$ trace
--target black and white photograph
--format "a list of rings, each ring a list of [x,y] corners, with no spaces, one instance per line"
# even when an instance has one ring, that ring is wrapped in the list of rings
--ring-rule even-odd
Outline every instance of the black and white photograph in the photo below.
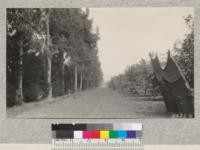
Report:
[[[121,7],[117,8],[113,7],[105,8],[7,8],[6,13],[6,109],[8,118],[69,118],[88,119],[153,119],[194,118],[195,111],[194,106],[194,13],[193,7]]]

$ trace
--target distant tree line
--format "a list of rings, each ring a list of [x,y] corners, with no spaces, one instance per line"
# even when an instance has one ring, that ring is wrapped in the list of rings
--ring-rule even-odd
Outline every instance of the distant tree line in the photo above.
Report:
[[[103,80],[103,76],[98,56],[97,42],[99,39],[99,32],[98,27],[94,32],[92,24],[92,19],[89,19],[89,9],[84,10],[76,8],[64,9],[44,9],[7,9],[7,107],[17,104],[22,104],[23,102],[36,101],[45,98],[50,98],[53,96],[57,96],[99,86]]]
[[[108,84],[110,88],[114,89],[115,90],[119,90],[124,93],[131,95],[155,95],[156,90],[156,87],[154,87],[154,77],[151,65],[148,63],[143,59],[141,59],[141,61],[137,64],[135,64],[128,66],[124,73],[117,76],[112,77]]]
[[[132,95],[150,95],[155,96],[160,94],[160,93],[157,82],[150,63],[149,64],[146,60],[142,59],[138,64],[135,64],[128,66],[124,73],[117,76],[112,77],[108,84],[110,88],[121,91],[121,92]],[[191,15],[188,15],[188,16],[184,18],[186,24],[189,30],[189,31],[185,36],[185,38],[181,41],[175,42],[173,50],[175,61],[176,61],[182,73],[185,77],[189,84],[191,88],[194,88],[194,34],[193,19]],[[163,63],[165,62],[160,62]]]

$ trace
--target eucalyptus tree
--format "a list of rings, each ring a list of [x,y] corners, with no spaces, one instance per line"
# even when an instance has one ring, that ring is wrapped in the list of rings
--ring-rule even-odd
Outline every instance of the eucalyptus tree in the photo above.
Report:
[[[12,9],[7,9],[7,59],[7,72],[8,76],[12,74],[13,72],[17,72],[16,76],[17,76],[18,80],[17,78],[16,92],[15,97],[17,104],[21,104],[22,103],[24,98],[23,93],[23,59],[25,51],[25,48],[30,42],[34,33],[39,31],[38,30],[38,25],[40,20],[40,16],[41,14],[39,9],[14,9],[10,8]],[[9,48],[12,47],[12,45],[15,45],[13,49]],[[13,67],[12,68],[14,62],[15,63],[17,64]],[[17,61],[13,61],[13,57],[16,60]]]
[[[68,40],[71,28],[70,27],[70,22],[69,9],[51,9],[50,16],[50,23],[49,21],[50,27],[50,33],[52,41],[52,45],[54,46],[54,51],[53,55],[57,55],[59,60],[59,64],[57,69],[60,73],[60,76],[59,76],[61,83],[61,94],[64,94],[65,92],[65,84],[64,80],[65,72],[65,64],[64,64],[66,57],[68,57],[67,52],[68,54],[68,44],[69,46]]]

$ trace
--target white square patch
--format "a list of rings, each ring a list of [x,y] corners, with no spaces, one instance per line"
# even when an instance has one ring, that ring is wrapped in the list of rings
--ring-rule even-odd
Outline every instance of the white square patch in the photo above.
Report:
[[[81,131],[74,131],[74,138],[77,139],[82,139],[83,137],[83,132]]]

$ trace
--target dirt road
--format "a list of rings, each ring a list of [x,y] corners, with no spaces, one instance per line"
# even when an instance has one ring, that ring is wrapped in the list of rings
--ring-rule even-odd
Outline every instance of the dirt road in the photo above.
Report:
[[[114,91],[108,88],[99,88],[95,89],[92,89],[76,93],[77,94],[71,94],[49,100],[45,100],[37,102],[26,103],[21,106],[15,106],[11,108],[7,109],[8,117],[15,118],[168,118],[164,104],[164,102],[160,101],[152,101],[148,99],[150,98],[144,97],[136,97],[124,96],[116,91]]]

